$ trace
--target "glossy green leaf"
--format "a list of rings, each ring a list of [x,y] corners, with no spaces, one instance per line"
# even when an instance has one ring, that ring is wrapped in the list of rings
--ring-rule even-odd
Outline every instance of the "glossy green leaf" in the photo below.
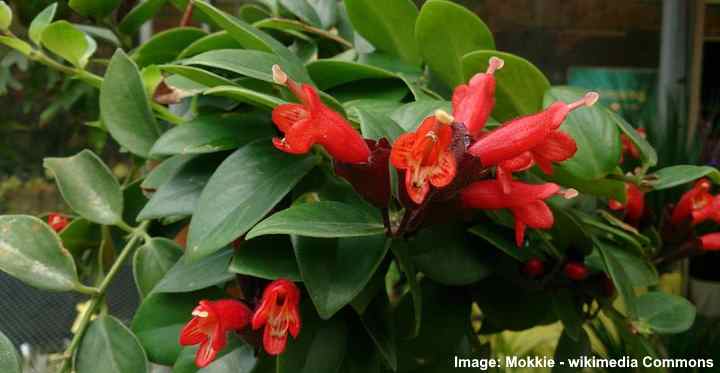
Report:
[[[123,210],[123,198],[119,183],[109,169],[98,156],[88,150],[84,150],[74,156],[63,158],[46,158],[43,166],[52,172],[63,198],[72,209],[88,220],[103,225],[111,225],[121,222]]]
[[[391,249],[399,268],[406,277],[408,284],[413,306],[413,327],[410,336],[415,337],[419,335],[421,329],[423,318],[423,292],[417,277],[417,270],[414,262],[413,262],[409,252],[409,246],[407,242],[402,240],[397,240],[392,242]]]
[[[381,113],[373,112],[358,108],[352,109],[360,122],[361,131],[364,137],[368,139],[378,140],[385,137],[391,144],[398,137],[406,131],[396,123],[389,117]]]
[[[219,86],[214,88],[206,90],[203,94],[217,96],[228,97],[238,101],[246,103],[260,108],[273,109],[277,106],[286,103],[286,102],[279,98],[258,92],[254,90],[245,88],[228,86]]]
[[[393,371],[397,371],[396,330],[391,312],[392,309],[385,294],[378,295],[361,316],[362,324],[380,353],[387,364]]]
[[[197,259],[216,251],[244,234],[273,208],[317,162],[316,157],[291,155],[278,151],[268,140],[258,140],[239,149],[226,159],[215,172],[202,193],[190,226],[188,253],[192,259]]]
[[[419,231],[415,237],[410,241],[412,258],[418,270],[440,284],[456,286],[472,284],[490,275],[491,270],[481,257],[482,247],[478,247],[477,242],[473,242],[466,237],[464,228],[460,225],[455,226],[446,225],[434,227]]]
[[[321,239],[297,236],[293,236],[293,244],[298,264],[304,283],[319,314],[323,319],[328,319],[351,301],[361,292],[381,263],[388,249],[384,236],[380,235],[373,236],[331,239]]]
[[[145,158],[149,156],[150,149],[159,136],[157,125],[150,107],[150,103],[138,69],[134,62],[121,50],[117,50],[111,60],[100,90],[100,111],[101,117],[106,127],[114,139],[129,151]]]
[[[421,63],[420,55],[414,38],[415,28],[415,21],[418,16],[418,9],[412,1],[408,0],[383,1],[379,0],[346,0],[344,3],[349,17],[356,30],[379,50],[395,55],[412,64],[417,65]]]
[[[178,27],[155,34],[152,38],[140,45],[131,55],[139,67],[147,66],[153,64],[161,64],[171,62],[190,44],[206,36],[206,32],[200,29],[191,27]]]
[[[237,12],[237,16],[242,20],[248,23],[252,24],[259,21],[272,17],[272,14],[268,10],[263,7],[259,5],[250,3],[251,4],[244,4],[239,7]]]
[[[487,226],[483,224],[476,225],[469,229],[469,232],[482,238],[489,243],[513,258],[521,262],[524,262],[528,260],[532,257],[533,253],[523,249],[518,248],[515,243],[501,236],[497,230],[498,229],[491,229]]]
[[[619,201],[626,201],[626,187],[623,181],[613,179],[601,178],[590,180],[582,179],[575,176],[568,171],[561,167],[554,167],[553,175],[547,175],[539,173],[542,178],[553,181],[566,187],[574,188],[583,194],[587,194],[598,197],[612,198]]]
[[[322,59],[310,63],[307,66],[308,71],[314,82],[323,90],[351,82],[367,79],[397,79],[396,75],[390,72],[377,67],[353,62],[331,59]]]
[[[158,67],[163,71],[178,75],[179,76],[184,77],[198,84],[203,86],[202,92],[204,92],[204,88],[211,88],[221,86],[236,86],[237,83],[219,75],[200,68],[181,65],[162,65]]]
[[[152,290],[155,286],[182,256],[182,248],[174,241],[164,238],[153,238],[138,249],[134,255],[133,262],[133,273],[137,287],[142,297],[146,297]]]
[[[318,16],[320,20],[320,24],[323,29],[329,29],[337,23],[338,19],[338,2],[334,0],[307,0],[310,6],[314,9]]]
[[[273,54],[256,50],[236,49],[221,49],[203,53],[182,61],[181,62],[186,65],[193,65],[220,69],[236,73],[245,76],[273,83],[272,71],[271,67],[276,64],[283,66],[283,60],[279,57]]]
[[[224,160],[224,154],[214,154],[197,157],[186,163],[166,182],[160,186],[140,212],[138,216],[139,221],[166,217],[191,215],[195,211],[196,205],[204,188],[211,176],[214,170]]]
[[[489,58],[494,57],[501,58],[504,62],[503,68],[495,73],[496,81],[495,100],[496,100],[492,115],[496,119],[506,121],[519,116],[533,114],[542,110],[544,93],[550,88],[550,83],[543,73],[535,66],[524,58],[508,53],[489,50],[473,51],[463,56],[462,61],[465,81],[469,81],[475,74],[485,72],[489,64]]]
[[[12,342],[0,331],[0,371],[7,373],[23,373],[23,364],[22,360],[20,356],[16,350]]]
[[[157,189],[172,178],[185,164],[195,158],[195,155],[178,155],[166,159],[152,169],[145,177],[141,184],[142,189],[153,191]]]
[[[8,30],[12,22],[13,16],[12,10],[4,1],[0,1],[0,31],[4,31]]]
[[[56,291],[66,291],[76,289],[79,285],[74,261],[69,253],[62,245],[58,237],[47,224],[34,217],[21,215],[5,215],[0,217],[0,229],[3,233],[0,237],[0,255],[3,259],[0,263],[0,270],[30,285],[38,288]]]
[[[620,262],[617,256],[613,255],[613,251],[618,249],[609,245],[595,238],[595,247],[603,261],[606,271],[612,280],[615,287],[618,291],[625,305],[628,315],[632,317],[637,314],[637,310],[636,303],[637,299],[634,288],[627,270],[624,263]]]
[[[391,118],[405,130],[408,131],[414,131],[420,124],[424,118],[433,114],[436,110],[441,109],[449,113],[452,112],[451,103],[447,101],[427,100],[422,100],[403,105],[392,113]]]
[[[321,27],[321,21],[318,15],[313,8],[309,4],[306,0],[279,0],[279,3],[290,12],[301,20],[309,24],[317,27]]]
[[[243,47],[226,31],[220,31],[205,36],[192,42],[191,44],[187,45],[177,57],[179,59],[184,59],[203,53],[216,50],[235,49],[240,49]]]
[[[118,29],[125,34],[133,34],[147,21],[153,17],[169,0],[146,0],[140,2],[128,13],[124,17],[118,26]]]
[[[218,353],[217,357],[206,368],[198,368],[195,364],[195,359],[199,346],[184,347],[178,359],[173,366],[172,373],[252,373],[250,372],[261,373],[253,370],[256,366],[257,361],[254,348],[238,338],[229,335],[228,345]]]
[[[72,64],[80,68],[84,68],[97,47],[94,41],[84,33],[68,22],[61,20],[46,26],[42,32],[41,39],[43,46]]]
[[[652,184],[653,190],[660,190],[672,188],[681,185],[692,182],[703,177],[709,177],[715,184],[720,184],[720,171],[713,167],[707,166],[680,165],[663,168],[650,175],[656,179]]]
[[[574,340],[580,342],[583,334],[584,334],[583,326],[584,320],[581,307],[577,304],[573,294],[569,289],[560,289],[556,295],[552,298],[553,308],[556,314],[563,324],[565,334]]]
[[[224,292],[216,290],[179,294],[152,293],[142,301],[132,320],[131,328],[145,349],[148,357],[151,362],[164,365],[171,365],[177,360],[182,348],[179,344],[179,337],[181,329],[192,317],[191,313],[200,300],[207,299],[211,300],[220,298],[224,296]]]
[[[155,287],[154,291],[158,293],[182,293],[194,291],[206,288],[229,281],[230,279],[234,278],[234,274],[228,271],[228,267],[234,251],[230,249],[224,249],[197,261],[189,261],[187,255],[176,262]]]
[[[283,278],[293,281],[302,281],[291,242],[286,236],[266,236],[242,242],[240,250],[237,250],[230,265],[229,271],[239,274],[271,280]]]
[[[577,145],[577,152],[572,158],[559,164],[555,168],[560,168],[578,179],[593,180],[601,178],[614,170],[619,163],[621,152],[621,146],[618,127],[610,118],[604,109],[597,106],[580,108],[570,113],[560,129],[570,135],[575,141]],[[545,95],[545,104],[548,105],[557,100],[569,103],[582,98],[585,92],[578,89],[567,87],[553,87]]]
[[[81,218],[77,218],[72,220],[68,226],[59,233],[60,238],[64,247],[75,257],[80,257],[83,252],[87,250],[95,250],[101,244],[101,237],[100,226],[85,219]]]
[[[69,0],[68,5],[80,15],[88,17],[90,16],[98,18],[102,18],[109,15],[116,8],[121,4],[121,0]]]
[[[151,150],[152,155],[194,154],[209,153],[234,149],[260,138],[271,138],[275,133],[273,126],[266,116],[253,113],[233,114],[224,114],[200,116],[179,126],[172,128],[160,137]]]
[[[637,308],[637,319],[653,331],[659,333],[667,334],[684,332],[690,328],[694,322],[696,313],[695,306],[686,299],[682,297],[657,291],[653,291],[644,294],[637,298],[636,302]]]
[[[569,360],[586,357],[592,354],[592,348],[587,334],[583,329],[581,331],[579,340],[570,336],[570,335],[565,332],[562,333],[556,348],[554,358],[556,365],[552,370],[553,373],[573,373],[578,371],[578,368],[574,367],[570,367]]]
[[[321,201],[317,202],[297,204],[285,210],[277,212],[259,223],[246,234],[248,239],[264,235],[277,234],[291,234],[309,237],[319,237],[323,238],[368,236],[382,234],[385,229],[378,211],[359,207],[339,202],[329,201]]]
[[[613,258],[611,260],[617,263],[621,263],[626,274],[630,285],[636,288],[648,287],[657,285],[659,281],[657,270],[647,259],[632,253],[625,248],[619,247],[615,247],[605,251],[606,255]]]
[[[463,71],[463,56],[475,50],[490,49],[496,49],[492,34],[485,23],[472,12],[461,5],[444,0],[430,0],[423,5],[415,25],[415,38],[420,48],[420,52],[431,70],[435,73],[450,87],[454,87],[465,82],[465,75]]]
[[[196,8],[205,14],[237,40],[244,48],[258,50],[275,54],[284,60],[282,67],[290,76],[301,82],[309,82],[310,79],[301,61],[281,43],[276,40],[269,35],[236,18],[232,17],[209,4],[203,1],[195,1]]]
[[[150,371],[147,357],[137,337],[124,325],[118,320],[111,316],[102,316],[92,322],[83,337],[75,358],[75,369],[77,373],[121,373],[134,372],[141,373]]]
[[[657,153],[650,143],[622,117],[618,114],[608,109],[605,109],[607,114],[610,118],[618,127],[630,140],[636,146],[640,153],[640,158],[643,164],[647,167],[651,167],[656,165],[658,161],[658,157]]]
[[[87,34],[88,36],[100,39],[109,43],[114,47],[120,47],[121,43],[117,36],[113,32],[113,31],[107,28],[81,24],[75,24],[76,27],[81,31]]]

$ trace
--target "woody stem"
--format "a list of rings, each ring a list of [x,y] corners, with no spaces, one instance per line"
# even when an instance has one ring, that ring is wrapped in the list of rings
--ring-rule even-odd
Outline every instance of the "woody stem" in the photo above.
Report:
[[[145,221],[137,228],[132,230],[131,237],[112,266],[98,287],[98,292],[91,297],[89,305],[82,314],[78,326],[78,328],[70,344],[63,354],[63,361],[58,373],[66,373],[70,371],[72,364],[71,364],[73,356],[79,345],[95,310],[103,298],[110,284],[134,249],[137,242],[142,238],[145,242],[149,236],[146,231],[150,221]]]

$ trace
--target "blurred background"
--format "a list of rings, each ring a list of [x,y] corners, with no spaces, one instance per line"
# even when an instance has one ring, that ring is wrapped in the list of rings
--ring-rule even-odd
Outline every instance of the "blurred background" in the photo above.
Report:
[[[489,26],[495,35],[497,48],[524,57],[539,67],[554,84],[569,84],[599,90],[604,104],[621,114],[636,127],[646,129],[660,156],[660,166],[677,163],[720,164],[720,131],[717,127],[720,108],[720,0],[458,0],[461,4],[476,12]],[[83,148],[92,148],[108,162],[119,177],[125,175],[132,166],[130,157],[120,151],[94,123],[98,116],[96,90],[37,64],[30,63],[22,55],[0,46],[0,214],[23,213],[41,215],[51,211],[65,211],[54,185],[42,167],[42,157],[71,155]],[[25,345],[25,351],[57,351],[67,341],[80,299],[72,295],[48,293],[32,289],[0,273],[0,328],[18,345]],[[137,304],[131,273],[127,271],[115,283],[109,297],[111,312],[125,320],[130,319]],[[135,38],[140,41],[179,23],[182,13],[168,0],[156,19],[145,25]],[[23,24],[27,25],[51,0],[8,0]],[[525,349],[532,350],[534,341],[545,350],[548,342],[557,339],[558,330],[544,329],[532,336],[506,336],[508,348],[523,339]],[[236,15],[251,1],[237,0],[212,0],[214,4]],[[694,265],[691,270],[701,279],[710,267],[713,273],[720,259],[705,257],[705,265]],[[68,18],[77,23],[91,23],[69,11],[65,0],[59,0],[58,18]],[[120,13],[133,8],[139,0],[124,0]],[[101,43],[101,58],[109,56],[113,48]],[[97,62],[100,70],[103,60]]]

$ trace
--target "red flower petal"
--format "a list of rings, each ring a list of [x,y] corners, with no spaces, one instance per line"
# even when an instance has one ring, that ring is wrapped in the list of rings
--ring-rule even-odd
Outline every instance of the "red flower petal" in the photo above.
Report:
[[[429,181],[425,180],[420,183],[416,185],[414,181],[413,173],[408,170],[405,174],[405,184],[406,190],[408,195],[414,203],[418,204],[422,203],[429,192],[430,188]]]
[[[406,169],[410,167],[408,161],[411,157],[413,147],[416,137],[415,133],[410,132],[400,135],[393,144],[390,156],[390,160],[394,167],[401,169]]]
[[[263,334],[263,345],[265,350],[268,354],[273,356],[281,354],[285,349],[287,342],[287,333],[277,336],[272,335],[272,329],[270,325],[266,325]]]
[[[292,104],[285,104],[277,106],[272,112],[272,119],[282,133],[286,133],[291,129],[293,125],[301,120],[306,119],[310,116],[309,112],[303,105],[290,103]]]
[[[564,132],[558,131],[554,131],[547,136],[546,140],[533,149],[533,154],[538,155],[545,159],[556,162],[564,161],[572,157],[577,152],[577,146],[573,138]]]
[[[511,193],[505,195],[500,185],[496,180],[484,180],[472,184],[461,191],[461,197],[465,206],[470,208],[495,209],[519,207],[538,200],[543,200],[557,193],[561,189],[558,185],[553,183],[535,184],[528,184],[516,181],[511,181]]]
[[[212,340],[208,340],[202,343],[196,354],[195,363],[198,368],[203,368],[209,365],[215,358],[217,356],[218,350],[214,349]]]
[[[720,233],[710,233],[699,237],[701,243],[701,247],[703,250],[710,251],[720,250]]]
[[[454,156],[448,149],[440,155],[437,165],[433,167],[430,177],[430,183],[437,188],[441,188],[446,186],[452,182],[456,174],[456,161]]]
[[[202,343],[208,338],[204,332],[199,328],[199,320],[197,317],[193,317],[183,328],[180,333],[179,345],[188,346],[197,344]]]
[[[541,229],[548,229],[552,227],[554,223],[554,217],[549,207],[542,201],[536,201],[523,206],[512,208],[515,218],[520,220],[529,227]]]

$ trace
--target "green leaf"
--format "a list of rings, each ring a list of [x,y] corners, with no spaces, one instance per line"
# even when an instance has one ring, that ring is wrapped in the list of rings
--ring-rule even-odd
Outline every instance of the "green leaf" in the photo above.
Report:
[[[652,291],[644,294],[636,299],[637,310],[637,319],[642,323],[650,328],[654,332],[665,334],[679,333],[688,330],[692,325],[695,319],[696,310],[694,305],[684,298],[674,295],[656,291]]]
[[[152,290],[155,286],[182,256],[182,248],[174,241],[164,238],[153,238],[138,249],[135,254],[133,260],[133,273],[137,287],[142,297],[146,297]]]
[[[320,20],[321,27],[324,29],[329,29],[337,23],[338,17],[338,2],[334,0],[307,0],[310,6],[314,9],[318,16]]]
[[[196,8],[205,14],[226,31],[244,47],[248,49],[258,50],[275,54],[284,60],[282,67],[289,75],[301,82],[309,82],[310,79],[301,61],[284,45],[267,34],[238,19],[234,18],[203,1],[195,1]]]
[[[306,303],[302,303],[300,312],[303,318],[303,328],[297,339],[289,339],[286,349],[283,353],[275,358],[276,366],[272,373],[346,373],[339,370],[347,352],[349,343],[348,334],[348,328],[343,318],[336,317],[328,321],[321,321],[314,314],[313,310]]]
[[[0,237],[0,255],[3,259],[0,263],[0,270],[32,286],[42,289],[57,291],[66,291],[76,289],[79,285],[75,264],[69,252],[63,248],[59,238],[49,226],[35,217],[19,215],[5,215],[0,217],[0,229],[3,233]]]
[[[277,106],[286,103],[285,101],[276,97],[261,93],[251,89],[229,86],[219,86],[214,88],[209,89],[204,92],[205,95],[212,95],[232,98],[232,99],[252,105],[260,108],[273,109]]]
[[[203,69],[189,66],[177,65],[162,65],[158,67],[164,71],[186,78],[202,86],[200,91],[204,91],[206,87],[211,88],[221,86],[237,86],[238,84],[233,81],[221,76]]]
[[[195,154],[209,153],[234,149],[260,138],[270,138],[275,134],[273,126],[266,116],[253,113],[231,113],[200,116],[179,126],[173,127],[162,135],[152,147],[151,154],[156,155]]]
[[[397,240],[391,243],[391,248],[400,270],[404,273],[408,283],[413,305],[414,325],[410,334],[411,337],[417,337],[420,333],[423,320],[423,292],[417,277],[417,271],[415,265],[410,256],[409,251],[409,246],[407,242],[403,240]]]
[[[359,118],[362,136],[368,139],[378,140],[385,137],[391,143],[398,137],[406,131],[385,114],[364,110],[360,108],[353,108],[354,114]]]
[[[318,27],[322,27],[320,18],[313,8],[304,0],[279,0],[280,4],[298,18],[303,21],[314,26]]]
[[[195,155],[177,155],[164,160],[147,174],[141,184],[141,188],[147,190],[154,191],[167,182],[182,169],[184,165],[195,158]]]
[[[82,218],[78,218],[71,221],[69,225],[58,234],[64,247],[74,256],[79,258],[82,257],[82,253],[87,250],[95,250],[101,244],[101,237],[100,226]]]
[[[237,16],[242,20],[248,23],[252,24],[259,21],[272,17],[272,14],[268,10],[261,6],[256,4],[243,4],[238,8],[237,12]]]
[[[462,61],[465,81],[469,81],[475,74],[485,72],[489,64],[489,60],[492,56],[501,58],[504,62],[504,67],[495,73],[496,80],[495,101],[492,117],[502,121],[506,121],[519,116],[533,114],[542,110],[544,93],[550,88],[550,83],[543,73],[535,66],[527,60],[513,54],[489,50],[473,51],[463,56]]]
[[[395,327],[390,305],[386,294],[382,294],[377,296],[361,316],[362,324],[380,353],[388,365],[393,371],[397,371],[396,333]]]
[[[153,17],[165,4],[169,0],[146,0],[140,2],[128,13],[127,13],[118,26],[118,29],[125,34],[133,34],[147,21]]]
[[[259,223],[251,230],[247,234],[246,238],[251,239],[259,236],[273,234],[291,234],[304,236],[325,238],[367,236],[382,234],[385,229],[378,211],[374,209],[359,208],[353,205],[331,201],[320,201],[313,203],[305,203],[297,204],[285,210],[277,212]]]
[[[74,156],[63,158],[46,158],[43,166],[53,173],[59,189],[64,199],[73,210],[88,220],[103,225],[113,225],[122,222],[123,204],[123,198],[120,186],[108,167],[103,163],[101,159],[90,150],[84,150]]]
[[[102,18],[109,15],[116,8],[120,5],[121,0],[69,0],[68,5],[79,14],[87,17],[91,16],[97,18]]]
[[[476,225],[469,229],[469,232],[478,236],[516,260],[521,262],[525,262],[533,256],[533,252],[519,248],[511,241],[510,241],[498,234],[497,229],[491,229],[485,225],[481,224],[482,225]]]
[[[179,27],[164,31],[156,34],[149,40],[140,45],[131,55],[139,67],[144,67],[153,64],[161,64],[171,62],[190,44],[208,35],[201,29],[190,27]]]
[[[182,52],[176,57],[179,59],[184,59],[203,53],[216,50],[235,49],[240,49],[243,47],[226,31],[220,31],[205,36],[193,42],[182,50]]]
[[[463,56],[478,49],[496,49],[492,34],[485,23],[472,12],[460,5],[444,0],[429,0],[422,8],[415,24],[415,37],[420,48],[420,52],[431,70],[437,74],[449,87],[454,87],[465,82],[465,77],[463,70]]]
[[[414,65],[419,65],[421,60],[417,45],[414,38],[415,29],[415,22],[418,16],[418,9],[412,1],[408,0],[383,1],[379,0],[346,0],[344,4],[350,19],[357,32],[374,45],[377,49],[400,57],[404,60]]]
[[[229,270],[235,273],[270,280],[274,280],[280,278],[284,278],[295,282],[302,281],[291,243],[287,236],[266,236],[242,242],[240,250],[237,250],[230,265]]]
[[[645,138],[626,121],[626,120],[616,113],[606,108],[605,109],[606,113],[610,118],[627,137],[635,144],[639,151],[642,163],[647,167],[651,167],[656,165],[658,161],[658,157],[655,150]]]
[[[707,166],[681,165],[677,165],[660,169],[651,175],[649,175],[657,179],[657,180],[652,183],[653,190],[660,190],[667,189],[688,183],[703,177],[709,177],[715,184],[720,184],[720,171],[713,167]]]
[[[0,31],[5,31],[9,29],[12,22],[13,16],[12,10],[4,1],[0,1]]]
[[[317,162],[317,158],[313,156],[299,156],[291,155],[278,151],[268,140],[258,140],[239,149],[226,159],[215,172],[204,189],[191,223],[189,236],[188,249],[189,256],[194,260],[212,253],[244,234],[273,208]]]
[[[584,333],[583,327],[584,319],[580,309],[574,298],[574,295],[567,289],[560,289],[556,295],[552,299],[554,311],[563,324],[564,328],[563,334],[564,333],[575,341],[580,342]]]
[[[186,255],[175,263],[155,287],[154,292],[159,293],[184,293],[202,289],[226,282],[234,278],[234,274],[228,271],[228,267],[234,251],[230,249],[224,249],[197,261],[189,261]]]
[[[0,331],[0,371],[7,373],[22,373],[23,369],[22,364],[23,364],[22,360],[20,356],[16,350],[12,342]]]
[[[647,259],[631,253],[626,248],[618,247],[614,247],[604,251],[610,257],[613,262],[621,264],[626,274],[630,285],[635,288],[642,288],[657,285],[659,281],[657,270]]]
[[[164,365],[172,365],[177,359],[182,348],[179,344],[179,337],[181,329],[192,317],[191,313],[201,299],[217,299],[224,296],[224,292],[216,290],[191,293],[175,294],[152,293],[144,299],[135,314],[131,324],[131,328],[145,349],[149,360],[154,363]]]
[[[220,50],[215,50],[203,53],[180,62],[185,65],[194,65],[220,69],[236,73],[240,75],[249,77],[272,83],[275,82],[273,80],[271,67],[276,64],[283,65],[283,60],[276,55],[262,51],[238,49],[224,49]]]
[[[482,248],[477,246],[477,242],[472,242],[465,237],[465,229],[460,225],[443,225],[421,230],[410,242],[412,249],[412,259],[419,270],[433,280],[441,284],[455,286],[468,285],[487,277],[491,274],[491,270],[482,258],[481,254]]]
[[[553,181],[566,187],[571,187],[577,189],[580,193],[592,195],[598,197],[602,197],[611,198],[620,201],[626,201],[626,184],[622,181],[613,179],[601,178],[590,180],[582,179],[575,176],[568,171],[561,167],[554,167],[553,175],[549,175],[541,174],[540,176],[547,180]]]
[[[562,373],[566,372],[570,373],[577,372],[578,368],[574,367],[570,367],[569,360],[573,359],[577,359],[591,355],[592,351],[590,341],[586,332],[581,329],[580,339],[573,338],[565,332],[562,333],[558,342],[554,357],[556,365],[552,370],[553,373]]]
[[[102,316],[92,322],[83,336],[80,346],[76,354],[75,368],[78,373],[119,373],[134,372],[141,373],[150,371],[147,357],[137,337],[125,326],[118,320],[111,316]]]
[[[245,343],[240,339],[230,335],[228,345],[219,352],[216,359],[205,368],[198,368],[195,364],[195,359],[199,346],[184,347],[178,359],[173,366],[172,373],[249,373],[254,372],[257,360],[255,353],[255,349],[251,346]]]
[[[554,168],[560,168],[576,178],[588,180],[593,180],[601,178],[614,170],[618,165],[621,154],[621,145],[618,127],[611,119],[603,108],[597,106],[580,108],[570,113],[560,129],[570,135],[575,141],[577,145],[577,152],[572,158],[559,164]],[[582,98],[585,92],[578,89],[566,87],[553,87],[545,95],[545,104],[548,105],[557,100],[569,103]]]
[[[352,82],[367,79],[395,79],[399,78],[395,74],[380,68],[368,65],[347,61],[331,59],[322,59],[314,61],[307,65],[308,72],[319,89],[325,90],[333,87]]]
[[[451,103],[447,101],[427,100],[422,100],[403,105],[392,113],[391,118],[406,131],[414,131],[420,124],[424,118],[433,114],[436,110],[441,109],[449,113],[452,112],[452,108]]]
[[[100,90],[100,111],[101,117],[107,129],[115,140],[131,152],[145,158],[149,156],[150,149],[159,136],[157,124],[151,110],[148,96],[145,91],[139,71],[136,65],[123,51],[118,49],[112,57]]]
[[[67,21],[61,20],[46,26],[42,32],[41,37],[41,41],[44,47],[56,54],[77,67],[84,68],[97,47],[94,41],[84,33]]]
[[[388,249],[383,235],[333,239],[321,239],[297,236],[293,236],[293,244],[299,269],[310,296],[321,318],[328,319],[350,302],[360,293],[376,271],[385,256]]]
[[[615,287],[618,291],[624,303],[629,316],[633,316],[637,314],[637,299],[633,284],[627,271],[623,263],[619,261],[617,256],[613,255],[615,248],[604,243],[596,238],[593,239],[595,243],[595,247],[598,251],[604,263],[606,271],[612,280]]]
[[[210,178],[214,170],[224,160],[224,154],[213,154],[197,157],[186,163],[166,182],[160,186],[140,212],[138,217],[138,221],[167,217],[192,215],[203,189]]]

